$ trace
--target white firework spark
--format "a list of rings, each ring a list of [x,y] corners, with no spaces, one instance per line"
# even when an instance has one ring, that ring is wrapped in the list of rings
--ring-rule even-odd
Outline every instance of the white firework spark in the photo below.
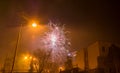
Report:
[[[69,48],[70,43],[69,40],[66,35],[67,33],[64,29],[63,25],[62,27],[61,27],[56,24],[50,23],[48,25],[49,31],[45,33],[45,35],[42,39],[43,46],[46,50],[47,51],[51,51],[50,56],[51,54],[51,58],[53,62],[61,63],[65,61],[66,59],[66,57],[69,52],[68,50]]]

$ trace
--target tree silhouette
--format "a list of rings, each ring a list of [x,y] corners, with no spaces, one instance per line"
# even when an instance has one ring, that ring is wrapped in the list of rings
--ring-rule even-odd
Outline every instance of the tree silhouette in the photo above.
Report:
[[[42,73],[45,69],[48,64],[49,61],[50,63],[50,59],[51,51],[47,51],[39,49],[38,49],[34,51],[34,55],[36,59],[36,61],[34,61],[34,64],[36,69],[38,73]]]

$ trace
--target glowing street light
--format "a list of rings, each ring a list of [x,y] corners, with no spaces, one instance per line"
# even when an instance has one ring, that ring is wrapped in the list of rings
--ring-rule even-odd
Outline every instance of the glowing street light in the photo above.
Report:
[[[19,46],[19,43],[21,36],[22,29],[23,27],[21,23],[20,29],[18,33],[17,41],[15,46],[15,50],[14,53],[12,66],[11,71],[10,73],[13,73],[13,70],[16,58],[18,46]],[[32,23],[32,27],[35,27],[33,28],[37,27],[37,25],[34,21],[34,23]],[[29,58],[27,57],[23,58],[26,60]]]
[[[32,23],[32,27],[37,27],[37,25],[34,21],[34,23]]]
[[[64,67],[59,67],[59,70],[62,71],[64,70]]]
[[[27,57],[26,55],[24,58],[25,60],[29,58]]]
[[[24,60],[31,60],[32,58],[32,56],[26,56],[25,55]]]

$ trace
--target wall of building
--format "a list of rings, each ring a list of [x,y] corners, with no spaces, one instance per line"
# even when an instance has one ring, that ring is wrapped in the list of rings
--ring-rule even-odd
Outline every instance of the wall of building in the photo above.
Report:
[[[81,49],[80,49],[77,51],[76,56],[73,62],[73,65],[75,65],[79,67],[80,69],[84,69],[84,52],[83,48]]]
[[[109,49],[109,48],[111,45],[111,43],[109,42],[105,42],[99,41],[99,46],[100,56],[104,56],[104,57],[108,55]]]
[[[94,69],[98,66],[97,62],[97,58],[100,54],[99,49],[99,42],[96,42],[92,44],[93,45],[88,46],[87,50],[88,48],[88,59],[89,69]]]

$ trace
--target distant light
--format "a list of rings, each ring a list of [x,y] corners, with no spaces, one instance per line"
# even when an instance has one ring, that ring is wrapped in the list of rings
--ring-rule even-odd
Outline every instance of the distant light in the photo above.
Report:
[[[25,60],[29,58],[27,57],[26,55],[24,58]]]
[[[32,56],[30,56],[30,59],[32,59]]]
[[[35,59],[37,58],[33,58],[33,61],[37,60]]]
[[[35,23],[32,24],[33,27],[37,27],[37,24]]]
[[[63,67],[59,67],[59,70],[63,71],[65,69]]]

